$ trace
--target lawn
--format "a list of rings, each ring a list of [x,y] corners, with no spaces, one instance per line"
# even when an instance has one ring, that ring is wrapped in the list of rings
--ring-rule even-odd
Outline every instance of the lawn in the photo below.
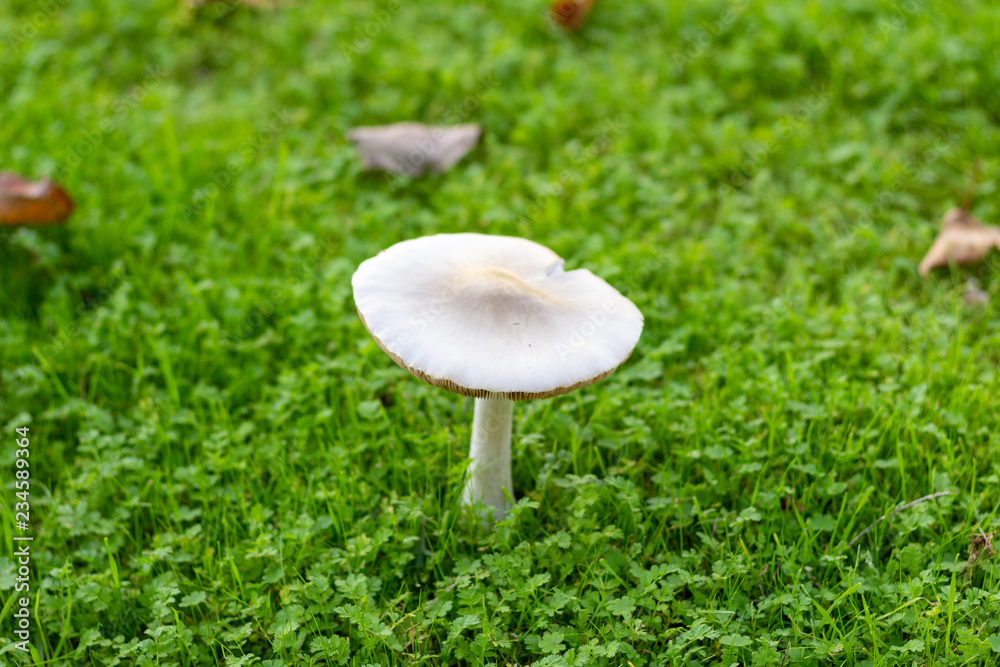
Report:
[[[947,209],[962,202],[976,157],[982,162],[970,210],[985,223],[1000,223],[1000,15],[990,0],[813,0],[766,3],[600,0],[583,31],[569,36],[548,23],[545,1],[292,1],[279,11],[218,4],[195,11],[179,0],[0,0],[0,169],[63,182],[79,206],[66,226],[0,230],[0,538],[0,663],[16,665],[611,665],[996,665],[1000,660],[1000,561],[986,543],[1000,528],[1000,260],[920,278],[916,268]],[[643,335],[630,360],[606,380],[567,395],[515,405],[513,472],[517,505],[505,521],[489,526],[461,506],[473,403],[411,377],[378,348],[354,311],[350,278],[359,264],[390,244],[427,234],[467,231],[528,237],[607,280],[646,316]],[[346,134],[352,127],[403,121],[482,124],[482,143],[450,172],[406,181],[364,172]],[[15,455],[18,427],[30,428],[30,653],[16,649]],[[963,303],[969,277],[991,297],[984,307]],[[900,505],[933,495],[876,523]]]

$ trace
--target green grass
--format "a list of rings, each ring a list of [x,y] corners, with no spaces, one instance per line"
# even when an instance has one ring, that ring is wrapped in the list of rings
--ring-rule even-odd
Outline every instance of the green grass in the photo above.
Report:
[[[1000,222],[1000,13],[985,1],[599,2],[584,33],[567,37],[547,25],[543,2],[302,2],[278,13],[215,6],[194,13],[175,0],[86,0],[44,3],[0,0],[0,168],[35,177],[54,172],[79,201],[66,227],[0,232],[0,476],[2,503],[0,662],[42,665],[872,665],[995,665],[1000,659],[1000,567],[995,556],[966,566],[973,537],[1000,528],[999,263],[921,280],[915,271],[945,209],[961,201],[975,157],[983,158],[973,212],[986,222]],[[460,494],[473,403],[410,378],[377,348],[354,313],[349,280],[358,263],[395,241],[457,230],[528,236],[603,277],[636,302],[647,321],[633,358],[606,381],[563,397],[520,404],[515,409],[514,479],[519,505],[495,530],[462,516]],[[485,141],[450,173],[404,183],[364,173],[344,135],[352,126],[400,121],[482,123]],[[13,651],[15,427],[31,427],[32,653]],[[849,548],[850,539],[898,505],[942,490],[952,493],[896,513]],[[994,301],[984,309],[963,306],[961,292],[973,274]]]

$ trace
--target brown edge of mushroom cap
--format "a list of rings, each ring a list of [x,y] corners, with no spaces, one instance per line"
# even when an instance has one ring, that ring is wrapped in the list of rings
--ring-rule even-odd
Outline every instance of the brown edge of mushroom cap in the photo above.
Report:
[[[592,378],[567,386],[560,387],[544,392],[498,392],[462,386],[446,379],[435,378],[407,365],[397,355],[390,351],[376,335],[372,332],[360,310],[356,310],[361,321],[378,346],[398,365],[416,377],[433,386],[440,387],[457,394],[478,398],[514,400],[514,401],[531,400],[558,396],[595,383],[609,376],[631,356],[632,351],[614,367]]]

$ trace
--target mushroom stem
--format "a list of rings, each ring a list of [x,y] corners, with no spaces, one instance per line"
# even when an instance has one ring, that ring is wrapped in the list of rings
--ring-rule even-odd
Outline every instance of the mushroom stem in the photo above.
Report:
[[[511,466],[511,441],[513,401],[504,399],[476,398],[475,402],[473,426],[470,450],[470,466],[463,494],[463,504],[468,505],[479,501],[491,508],[493,519],[501,520],[510,506],[503,489],[513,494]]]

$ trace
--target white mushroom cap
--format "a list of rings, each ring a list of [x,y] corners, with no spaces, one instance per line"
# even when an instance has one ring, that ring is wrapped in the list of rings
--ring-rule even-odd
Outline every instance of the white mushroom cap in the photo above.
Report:
[[[546,247],[524,239],[467,233],[428,236],[401,242],[362,263],[352,278],[355,302],[361,319],[380,347],[404,368],[430,384],[469,396],[523,400],[559,395],[604,379],[629,357],[641,334],[644,319],[636,306],[606,282],[585,269],[563,272],[563,260]]]

